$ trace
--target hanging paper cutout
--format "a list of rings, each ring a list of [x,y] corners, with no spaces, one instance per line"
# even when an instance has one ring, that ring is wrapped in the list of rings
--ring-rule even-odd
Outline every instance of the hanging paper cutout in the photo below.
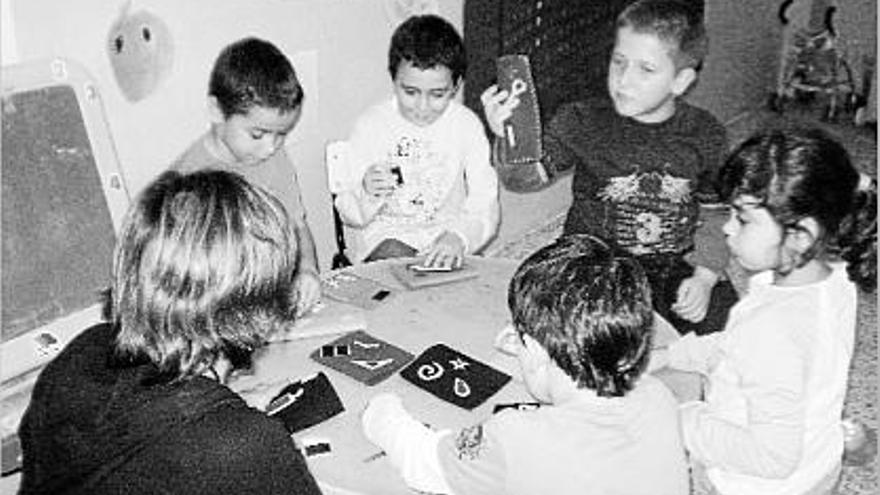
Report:
[[[110,28],[107,39],[108,54],[118,86],[128,101],[137,102],[152,94],[169,73],[173,62],[173,44],[170,31],[165,23],[152,13],[142,10],[131,12],[131,0],[123,6],[119,17]]]

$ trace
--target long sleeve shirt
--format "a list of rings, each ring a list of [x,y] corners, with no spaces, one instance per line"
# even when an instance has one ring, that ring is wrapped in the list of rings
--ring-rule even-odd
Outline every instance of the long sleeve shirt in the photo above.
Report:
[[[707,467],[707,474],[720,494],[755,495],[803,494],[840,465],[844,436],[840,424],[854,337],[856,306],[856,288],[848,279],[843,265],[834,265],[831,275],[821,282],[795,287],[781,287],[772,284],[772,272],[759,273],[751,279],[748,295],[733,307],[725,332],[702,337],[687,336],[670,346],[668,358],[671,367],[707,374],[709,386],[705,401],[688,402],[681,406],[682,429],[686,447],[694,458]]]
[[[726,134],[722,125],[708,111],[678,101],[675,114],[664,122],[647,124],[617,114],[609,98],[603,97],[563,105],[543,128],[543,155],[539,163],[507,163],[501,145],[495,148],[494,161],[502,182],[515,189],[534,190],[550,184],[561,174],[573,171],[573,199],[564,228],[565,233],[589,233],[612,240],[635,254],[687,253],[688,262],[720,273],[727,265],[725,239],[717,223],[700,221],[698,202],[717,201],[716,176],[726,150]]]
[[[465,252],[478,252],[496,233],[500,216],[497,177],[491,165],[489,146],[482,125],[476,115],[458,102],[452,101],[438,120],[425,127],[413,125],[400,114],[397,101],[393,97],[368,109],[357,121],[349,140],[349,150],[344,171],[339,174],[342,189],[337,195],[335,203],[345,223],[362,237],[354,243],[357,258],[363,258],[381,241],[391,238],[402,241],[419,250],[428,249],[439,235],[447,230],[459,235],[465,243]],[[389,163],[399,168],[402,182],[388,198],[376,199],[363,190],[363,177],[368,168],[376,163]]]
[[[582,390],[579,395],[562,404],[545,406],[530,410],[505,410],[480,423],[456,432],[431,430],[409,415],[396,396],[385,396],[368,408],[363,417],[364,431],[369,439],[383,448],[408,485],[415,489],[435,493],[479,495],[484,494],[524,495],[537,493],[596,495],[617,493],[631,495],[683,495],[688,493],[687,467],[679,433],[675,401],[670,392],[655,377],[644,375],[636,388],[623,397],[600,397],[590,390]]]

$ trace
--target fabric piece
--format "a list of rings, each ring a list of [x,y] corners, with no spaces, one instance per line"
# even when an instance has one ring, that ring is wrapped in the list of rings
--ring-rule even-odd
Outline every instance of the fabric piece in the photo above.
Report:
[[[345,410],[341,400],[327,377],[322,371],[313,376],[294,382],[284,387],[270,402],[266,409],[267,415],[281,420],[288,432],[294,433],[325,421],[341,413]]]
[[[510,381],[511,377],[467,355],[442,344],[436,344],[425,350],[408,366],[401,371],[401,377],[437,397],[465,409],[472,409],[480,405],[497,392]]]
[[[362,330],[358,330],[340,337],[316,349],[310,356],[314,360],[367,385],[374,385],[386,379],[412,361],[414,356],[401,348],[373,336]]]
[[[499,89],[507,91],[510,96],[518,99],[519,103],[505,123],[505,137],[502,141],[505,146],[505,156],[510,163],[536,162],[542,157],[541,124],[537,92],[532,76],[528,57],[524,55],[506,55],[498,58],[497,63],[497,82]]]

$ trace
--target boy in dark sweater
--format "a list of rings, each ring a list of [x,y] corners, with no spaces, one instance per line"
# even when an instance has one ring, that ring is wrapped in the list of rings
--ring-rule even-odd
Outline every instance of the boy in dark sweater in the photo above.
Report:
[[[504,141],[496,138],[492,157],[503,184],[515,191],[538,190],[553,182],[561,173],[574,169],[573,200],[565,223],[564,234],[588,233],[605,238],[636,255],[649,276],[655,309],[683,333],[694,331],[700,334],[721,330],[737,294],[727,280],[719,281],[727,262],[722,233],[717,225],[705,225],[709,231],[698,234],[700,201],[715,201],[715,177],[726,147],[725,129],[710,113],[678,100],[697,78],[697,73],[708,44],[700,13],[676,0],[641,0],[627,7],[618,17],[616,39],[608,70],[608,94],[562,106],[543,130],[543,155],[539,161],[528,163],[507,162]],[[491,130],[499,138],[504,136],[504,123],[520,100],[492,85],[482,96],[485,114]]]

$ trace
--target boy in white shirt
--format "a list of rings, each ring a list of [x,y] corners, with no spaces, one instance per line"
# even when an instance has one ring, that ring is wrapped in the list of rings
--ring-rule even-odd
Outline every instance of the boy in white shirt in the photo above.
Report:
[[[463,42],[453,26],[437,15],[412,16],[397,28],[391,39],[388,68],[393,82],[393,96],[368,109],[357,121],[349,140],[350,149],[343,189],[337,196],[336,205],[344,222],[358,231],[361,240],[355,245],[355,259],[368,261],[424,253],[427,266],[459,267],[465,254],[480,251],[495,234],[499,218],[497,177],[490,163],[490,150],[482,124],[475,114],[454,99],[462,81],[466,66]]]

